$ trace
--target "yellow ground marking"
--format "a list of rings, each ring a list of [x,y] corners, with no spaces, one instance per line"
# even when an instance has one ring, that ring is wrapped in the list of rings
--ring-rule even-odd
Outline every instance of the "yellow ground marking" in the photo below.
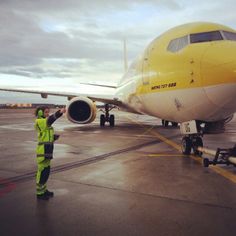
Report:
[[[220,167],[216,166],[210,166],[207,168],[209,168],[220,175],[224,177],[232,182],[236,184],[236,175]],[[160,140],[164,142],[174,148],[179,151],[181,151],[181,146],[176,143],[175,142],[171,140],[166,138],[162,135],[156,131],[152,130],[153,128],[153,126],[151,130],[150,128],[150,133],[152,134]],[[202,159],[201,159],[198,157],[191,155],[189,155],[189,157],[202,165]],[[127,116],[128,119],[135,123],[136,123],[141,126],[144,127],[141,123]],[[182,157],[185,155],[181,155]]]
[[[126,144],[130,144],[134,142],[134,141],[139,139],[149,133],[150,133],[150,132],[154,127],[153,125],[152,127],[146,130],[142,133],[141,134],[136,136],[136,138],[134,138],[134,139],[127,142]]]
[[[173,147],[179,151],[181,151],[181,146],[171,140],[166,138],[162,135],[160,134],[156,131],[152,130],[155,126],[153,126],[148,130],[150,130],[149,132],[154,136],[158,138],[160,140]],[[134,120],[128,116],[126,116],[128,119],[137,124],[140,126],[144,127],[145,126],[141,123],[135,120]]]
[[[153,125],[152,127],[146,130],[144,130],[146,131],[141,134],[136,136],[139,137],[137,138],[144,136],[146,134],[150,133],[150,132],[154,127]]]
[[[149,154],[145,156],[154,157],[182,157],[185,155],[175,154]]]
[[[182,150],[180,145],[179,145],[173,141],[164,137],[164,136],[160,134],[156,131],[151,131],[152,134],[160,140],[171,146],[177,150],[180,151]]]

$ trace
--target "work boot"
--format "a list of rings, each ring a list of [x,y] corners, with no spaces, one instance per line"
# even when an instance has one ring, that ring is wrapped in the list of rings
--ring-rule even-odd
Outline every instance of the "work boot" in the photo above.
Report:
[[[38,195],[37,193],[37,199],[40,200],[49,200],[49,196],[44,193],[45,194]]]
[[[44,194],[49,197],[53,197],[54,195],[54,193],[48,190],[46,190]]]

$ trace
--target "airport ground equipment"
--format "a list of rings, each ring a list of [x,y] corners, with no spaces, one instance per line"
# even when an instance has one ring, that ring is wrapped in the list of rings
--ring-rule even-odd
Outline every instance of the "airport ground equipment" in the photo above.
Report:
[[[216,151],[204,148],[199,148],[199,151],[212,155],[214,155],[214,159],[212,160],[207,159],[209,158],[205,158],[204,157],[203,162],[204,167],[209,167],[209,165],[216,165],[220,164],[229,165],[234,165],[236,168],[236,146],[235,144],[233,148],[218,148]]]

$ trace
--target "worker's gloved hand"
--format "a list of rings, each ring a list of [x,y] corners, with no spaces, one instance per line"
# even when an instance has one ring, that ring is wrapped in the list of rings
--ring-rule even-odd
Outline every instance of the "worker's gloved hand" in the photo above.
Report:
[[[58,140],[60,136],[61,135],[54,134],[54,141]]]
[[[62,113],[66,113],[66,108],[64,106],[61,110],[60,108],[60,112]]]

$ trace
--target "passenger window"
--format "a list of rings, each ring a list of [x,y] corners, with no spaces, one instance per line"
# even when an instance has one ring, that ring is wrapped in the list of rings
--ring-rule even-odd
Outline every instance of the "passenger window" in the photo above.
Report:
[[[177,52],[179,51],[188,45],[188,36],[187,35],[180,38],[178,38],[171,40],[167,48],[168,51],[173,52]]]
[[[190,43],[196,43],[207,42],[214,41],[223,40],[223,38],[220,32],[221,31],[214,31],[210,32],[206,32],[193,34],[190,34]]]

